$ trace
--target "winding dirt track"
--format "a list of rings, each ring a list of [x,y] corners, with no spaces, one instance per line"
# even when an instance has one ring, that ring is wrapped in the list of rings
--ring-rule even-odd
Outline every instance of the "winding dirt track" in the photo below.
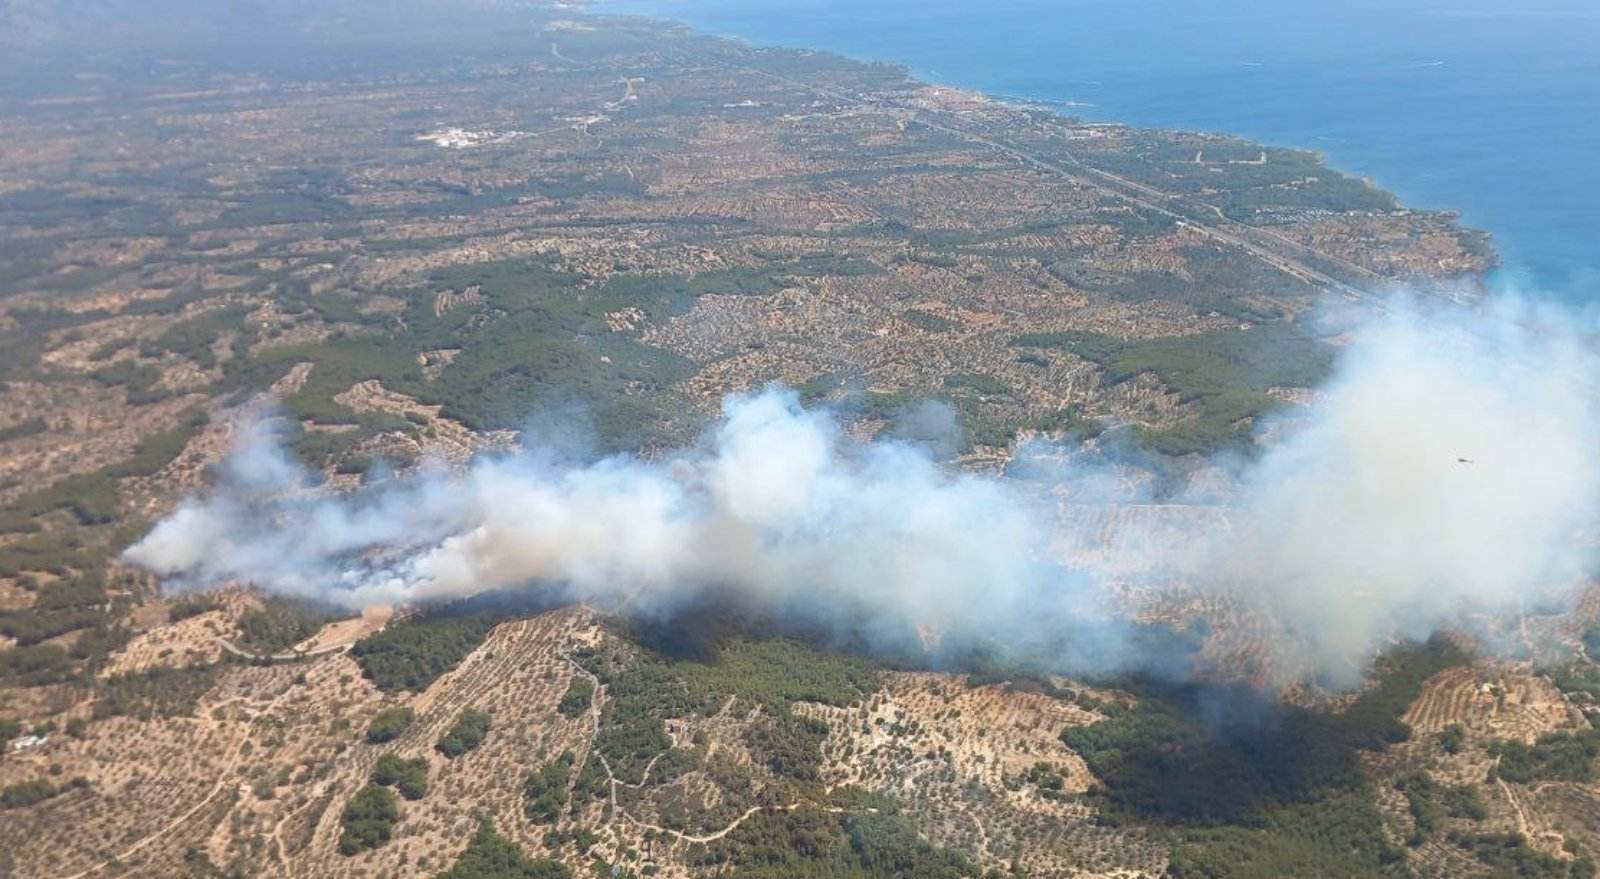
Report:
[[[299,659],[312,658],[337,652],[348,651],[353,645],[352,643],[334,644],[302,652],[291,651],[277,654],[256,654],[240,648],[224,638],[219,637],[215,639],[223,650],[235,656],[251,661],[290,661]]]
[[[520,620],[497,627],[489,639],[451,671],[437,681],[421,696],[409,703],[415,712],[413,721],[400,736],[384,747],[368,749],[341,775],[350,782],[353,789],[365,784],[373,766],[383,754],[434,741],[454,722],[461,709],[472,705],[479,696],[503,684],[517,670],[516,656],[530,646],[531,620]],[[308,848],[332,847],[342,830],[340,824],[341,809],[329,808],[321,815]],[[475,665],[489,664],[489,671],[478,675]],[[504,648],[510,648],[510,653],[502,653]],[[470,684],[457,684],[469,680]]]
[[[219,776],[211,791],[199,802],[156,831],[138,840],[121,852],[90,867],[68,876],[63,879],[81,879],[114,864],[124,861],[176,830],[211,804],[222,793],[238,784],[238,778],[234,774],[243,755],[243,746],[250,741],[254,722],[269,715],[282,700],[296,692],[296,688],[291,684],[253,715],[231,752],[225,769]],[[220,707],[236,700],[229,700],[216,707]]]
[[[722,839],[754,815],[764,812],[790,812],[809,804],[802,801],[773,806],[753,806],[719,830],[703,835],[689,834],[642,820],[628,813],[617,798],[617,787],[641,788],[647,785],[650,771],[662,755],[658,755],[647,764],[638,783],[629,783],[616,778],[605,756],[595,750],[595,755],[606,773],[609,784],[609,800],[612,814],[619,816],[637,827],[671,837],[683,843],[707,843]],[[605,686],[594,676],[564,652],[560,657],[571,666],[575,675],[581,675],[595,685],[595,697],[591,700],[590,715],[594,742],[598,739],[600,713],[604,704]],[[567,800],[570,801],[576,781],[576,776],[568,783]],[[833,814],[843,814],[846,810],[836,807],[828,807],[821,810]],[[869,807],[868,812],[877,812]]]

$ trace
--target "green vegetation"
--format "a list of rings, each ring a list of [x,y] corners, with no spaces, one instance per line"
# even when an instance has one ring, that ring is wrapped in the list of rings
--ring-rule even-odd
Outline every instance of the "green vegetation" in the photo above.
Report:
[[[1413,820],[1413,830],[1405,843],[1412,848],[1420,846],[1434,835],[1439,827],[1441,811],[1437,798],[1437,791],[1431,779],[1425,772],[1416,771],[1400,779],[1395,786],[1407,797],[1409,811]]]
[[[1550,676],[1559,689],[1576,703],[1586,705],[1594,705],[1600,702],[1600,663],[1589,661],[1580,661],[1571,663],[1549,670]]]
[[[60,580],[50,583],[38,590],[32,609],[40,611],[55,611],[95,606],[105,603],[106,599],[103,575],[98,572],[68,580]]]
[[[462,347],[462,352],[429,388],[419,389],[429,401],[442,403],[445,414],[477,428],[519,426],[528,413],[580,400],[587,404],[601,443],[616,448],[632,447],[651,434],[653,421],[672,421],[669,411],[626,390],[631,384],[651,390],[658,399],[672,385],[688,375],[688,364],[680,358],[608,329],[603,315],[630,305],[658,318],[685,311],[702,292],[767,293],[777,288],[766,276],[729,272],[687,279],[619,276],[593,292],[577,295],[569,288],[574,279],[521,263],[499,263],[443,271],[430,280],[434,289],[480,287],[490,307],[507,313],[482,327],[471,326],[471,309],[450,312],[432,328],[439,335],[428,347]]]
[[[217,342],[227,333],[234,333],[245,339],[245,345],[254,340],[254,333],[245,329],[245,319],[254,307],[242,304],[225,306],[173,324],[151,343],[150,347],[158,350],[141,352],[152,356],[163,350],[192,360],[203,369],[214,369],[218,364],[214,348]],[[248,356],[248,349],[234,351],[234,357]]]
[[[1230,218],[1250,222],[1258,212],[1289,209],[1330,210],[1392,210],[1396,204],[1393,196],[1360,179],[1333,172],[1319,165],[1320,170],[1314,177],[1316,185],[1285,186],[1274,184],[1265,184],[1247,188],[1231,188],[1220,206]]]
[[[691,624],[669,624],[661,630],[633,633],[678,650],[714,654],[701,659],[673,659],[649,650],[629,660],[595,653],[577,658],[609,688],[596,745],[620,780],[632,783],[642,782],[644,767],[673,744],[663,725],[663,718],[715,713],[730,696],[764,707],[767,718],[752,729],[752,744],[769,767],[802,780],[815,779],[818,746],[827,726],[790,715],[791,703],[804,700],[844,706],[876,689],[876,678],[865,662],[855,657],[819,651],[783,638],[756,640],[737,638],[714,648],[700,641]]]
[[[1012,341],[1018,347],[1065,349],[1102,367],[1105,384],[1118,384],[1149,371],[1184,402],[1199,405],[1199,417],[1165,429],[1142,432],[1142,439],[1155,450],[1171,455],[1211,452],[1241,445],[1248,437],[1243,424],[1270,411],[1279,404],[1267,391],[1275,387],[1310,387],[1325,378],[1333,366],[1333,350],[1293,324],[1279,320],[1245,329],[1222,329],[1186,336],[1126,341],[1091,333],[1054,333],[1021,335]]]
[[[69,650],[69,655],[73,660],[87,661],[88,671],[95,671],[109,655],[124,646],[132,639],[132,631],[119,623],[105,623],[78,634]]]
[[[916,877],[920,879],[963,879],[980,875],[964,853],[935,847],[922,838],[892,800],[852,790],[835,792],[830,806],[844,811],[831,813],[828,806],[798,808],[791,811],[758,814],[746,820],[736,830],[691,857],[691,867],[725,869],[718,874],[741,879],[805,879],[816,876],[843,879],[889,879],[893,877]]]
[[[115,676],[104,680],[99,686],[92,714],[95,719],[126,715],[144,721],[159,717],[192,716],[199,701],[215,684],[218,670],[215,664],[177,668],[157,667],[145,671]]]
[[[778,272],[739,268],[682,277],[619,275],[596,287],[585,287],[581,276],[559,272],[542,262],[506,261],[443,268],[415,288],[391,291],[410,300],[402,319],[363,314],[352,307],[353,298],[329,294],[313,295],[293,283],[285,284],[284,310],[317,312],[323,319],[358,325],[362,331],[338,334],[320,342],[276,347],[224,362],[223,390],[266,387],[299,361],[318,363],[305,385],[282,402],[294,417],[322,424],[354,425],[355,431],[306,433],[296,450],[319,466],[339,462],[355,444],[381,431],[414,431],[409,421],[380,413],[357,413],[333,399],[356,382],[375,379],[392,389],[443,407],[443,414],[476,429],[519,428],[529,413],[580,403],[602,448],[621,450],[686,436],[695,425],[687,422],[672,388],[691,371],[687,360],[612,329],[605,316],[624,308],[637,308],[656,321],[684,313],[701,294],[766,295],[784,287],[784,276],[877,270],[836,256],[785,261]],[[213,322],[164,343],[204,360],[195,343],[238,321],[225,309],[202,318]],[[435,376],[425,375],[417,355],[442,348],[460,352]],[[436,312],[435,297],[440,291],[473,292],[477,296],[457,307]]]
[[[382,630],[356,643],[349,652],[362,668],[364,676],[385,692],[404,690],[420,691],[451,669],[481,644],[501,621],[542,612],[552,606],[552,595],[535,590],[514,590],[502,592],[489,592],[426,609],[414,615],[391,623]]]
[[[1273,296],[1314,294],[1316,289],[1297,278],[1284,274],[1253,256],[1233,248],[1212,244],[1177,247],[1173,252],[1184,260],[1184,265],[1111,267],[1090,258],[1084,250],[1076,256],[1058,253],[1050,255],[1058,260],[1048,265],[1046,270],[1059,280],[1094,297],[1131,302],[1162,301],[1186,304],[1200,312],[1213,311],[1252,320],[1273,316],[1256,310],[1240,300],[1244,291],[1269,292]],[[1105,219],[1117,224],[1128,238],[1165,235],[1175,221],[1159,214],[1138,218],[1125,214]]]
[[[437,875],[436,879],[571,879],[571,870],[561,863],[545,859],[532,859],[526,856],[514,842],[499,835],[488,821],[484,821],[465,850],[450,869]]]
[[[491,718],[488,713],[468,708],[460,714],[455,722],[436,745],[436,749],[447,757],[452,759],[476,748],[482,743],[490,727]]]
[[[1600,755],[1600,730],[1592,728],[1573,733],[1552,733],[1541,736],[1532,746],[1513,740],[1498,741],[1489,748],[1490,755],[1499,757],[1496,772],[1503,780],[1518,783],[1530,783],[1543,780],[1592,781],[1596,776],[1594,766],[1595,758]]]
[[[1379,684],[1366,690],[1341,713],[1325,713],[1269,704],[1247,688],[1135,684],[1139,703],[1097,724],[1064,730],[1062,740],[1082,756],[1106,789],[1100,793],[1107,821],[1153,821],[1177,832],[1170,871],[1173,877],[1384,876],[1400,872],[1404,855],[1384,843],[1383,823],[1358,760],[1359,752],[1407,739],[1410,730],[1398,719],[1431,675],[1466,660],[1452,645],[1441,640],[1393,652],[1381,662]],[[1243,718],[1220,730],[1205,726],[1200,717]]]
[[[545,845],[553,849],[558,849],[570,843],[580,852],[586,852],[594,846],[600,839],[596,833],[582,826],[574,826],[564,830],[553,829],[546,832],[543,838]]]
[[[376,763],[371,775],[371,783],[387,787],[394,787],[406,800],[418,800],[425,796],[428,789],[428,762],[422,758],[405,759],[393,754],[384,754]]]
[[[0,547],[0,576],[16,577],[26,576],[24,572],[47,572],[60,576],[75,576],[77,572],[100,570],[109,556],[108,535],[102,530],[74,527],[62,527],[17,540]],[[30,530],[38,531],[35,523]]]
[[[593,801],[607,801],[612,785],[597,752],[591,752],[578,774],[572,788],[572,812],[574,816],[580,815],[584,804]]]
[[[59,309],[31,308],[15,308],[8,311],[8,316],[15,322],[13,326],[0,330],[0,348],[6,351],[8,356],[0,359],[0,381],[39,378],[43,373],[39,360],[47,348],[52,330],[74,326],[86,320],[86,316]],[[0,251],[0,266],[7,262],[7,254]]]
[[[1313,803],[1290,803],[1266,809],[1248,825],[1209,826],[1185,830],[1169,864],[1167,875],[1173,879],[1224,877],[1247,879],[1277,879],[1284,876],[1348,879],[1352,877],[1401,877],[1409,875],[1404,868],[1405,853],[1385,842],[1382,819],[1365,790],[1336,791]]]
[[[944,253],[909,252],[898,256],[897,261],[919,264],[941,269],[952,270],[959,267],[959,261],[955,256]]]
[[[1100,435],[1105,429],[1104,423],[1084,417],[1081,408],[1075,405],[1033,417],[995,418],[983,413],[970,397],[957,396],[955,404],[960,414],[965,437],[969,446],[1007,447],[1013,441],[1020,430],[1026,429],[1083,439]]]
[[[715,709],[707,694],[693,691],[664,663],[643,658],[614,676],[601,678],[608,686],[608,697],[600,718],[600,727],[595,742],[596,751],[605,757],[617,779],[637,784],[644,780],[644,770],[652,758],[671,747],[672,742],[665,730],[663,719],[697,713],[708,714]]]
[[[1258,220],[1257,214],[1289,210],[1392,210],[1396,205],[1394,197],[1362,180],[1328,168],[1316,152],[1266,147],[1242,141],[1216,142],[1162,132],[1149,135],[1128,147],[1123,145],[1074,152],[1089,165],[1173,192],[1214,204],[1232,219],[1247,223]],[[1218,163],[1227,162],[1224,186],[1218,187]],[[1195,154],[1202,149],[1205,162],[1194,162]],[[1267,160],[1259,164],[1254,163],[1264,152]],[[1194,219],[1215,219],[1202,214]]]
[[[9,717],[0,717],[0,753],[5,753],[12,739],[16,738],[21,735],[22,725],[17,719]]]
[[[419,692],[443,674],[452,669],[485,639],[498,620],[491,614],[470,614],[456,615],[445,612],[419,616],[397,622],[355,644],[351,650],[364,675],[381,690],[388,692],[405,689]]]
[[[106,619],[108,602],[103,576],[98,569],[88,573],[54,581],[38,589],[34,603],[26,609],[0,614],[0,632],[15,639],[21,646],[33,645],[65,633],[92,626]]]
[[[373,718],[366,733],[366,741],[375,744],[385,743],[395,739],[409,727],[415,717],[411,708],[402,706],[396,706],[380,710]]]
[[[1007,396],[1011,394],[1011,388],[1003,381],[991,375],[978,373],[957,373],[945,376],[943,383],[945,388],[952,391],[967,391],[986,396]]]
[[[123,360],[90,372],[90,378],[107,387],[123,386],[126,400],[129,405],[146,405],[164,400],[170,393],[156,387],[162,377],[161,369],[149,364],[138,364],[130,360]]]
[[[1466,730],[1459,722],[1447,726],[1439,732],[1437,739],[1442,749],[1448,754],[1457,754],[1464,748],[1466,739]]]
[[[168,617],[170,622],[176,622],[223,608],[222,602],[214,596],[203,594],[190,594],[177,599],[168,606]]]
[[[953,328],[954,324],[947,319],[931,313],[917,309],[909,309],[900,315],[901,320],[918,329],[928,332],[945,332]]]
[[[90,266],[77,268],[68,273],[47,278],[37,283],[41,289],[69,293],[82,292],[114,279],[128,270],[124,266]]]
[[[557,706],[558,713],[570,718],[575,718],[590,710],[595,690],[594,684],[590,679],[580,676],[574,676],[567,690]]]
[[[775,774],[805,782],[814,782],[820,780],[821,758],[820,748],[829,731],[828,724],[818,719],[801,717],[783,710],[752,724],[744,736],[753,756]]]
[[[1475,786],[1469,785],[1453,785],[1442,788],[1440,792],[1441,803],[1447,815],[1451,817],[1476,821],[1482,821],[1488,817],[1488,810]]]
[[[1047,799],[1060,799],[1064,788],[1065,780],[1060,771],[1049,763],[1039,761],[1034,764],[1024,776],[1023,781],[1036,787],[1041,796]]]
[[[191,439],[209,423],[209,417],[203,409],[195,408],[184,413],[178,426],[143,437],[137,444],[132,458],[108,468],[109,474],[114,477],[146,477],[155,475],[178,457]]]
[[[0,531],[16,533],[38,531],[38,519],[58,510],[65,510],[71,513],[79,524],[89,526],[107,524],[115,519],[118,509],[117,488],[109,472],[98,471],[90,474],[69,477],[61,480],[48,487],[25,494],[9,505],[0,515]]]
[[[21,421],[0,429],[0,443],[11,441],[41,434],[48,430],[47,422],[42,418],[38,417]]]
[[[555,760],[546,762],[528,775],[523,792],[526,813],[529,820],[538,824],[555,824],[567,797],[567,787],[576,758],[569,750]]]
[[[68,652],[60,646],[51,643],[34,646],[21,646],[0,652],[0,679],[26,686],[34,686],[65,681],[73,677]]]
[[[845,420],[875,420],[894,421],[923,404],[933,401],[948,403],[960,417],[964,450],[979,446],[1006,447],[1020,430],[1061,431],[1083,436],[1100,433],[1097,423],[1085,419],[1076,407],[1039,415],[995,415],[992,397],[1011,397],[1010,386],[992,376],[974,373],[958,373],[949,377],[940,392],[932,395],[905,391],[882,392],[865,389],[859,376],[848,371],[819,374],[798,387],[801,400],[811,406],[827,403]],[[1019,360],[1030,356],[1026,351]]]
[[[349,856],[384,845],[391,839],[394,825],[399,821],[399,804],[394,794],[386,788],[375,784],[368,784],[353,796],[341,814],[342,833],[338,843],[339,853]]]
[[[33,605],[20,610],[0,613],[0,633],[12,638],[23,647],[33,646],[66,633],[88,628],[107,627],[111,622],[110,603],[106,595],[103,575],[99,569],[94,569],[88,574],[74,574],[38,587]]]
[[[59,787],[47,781],[38,779],[9,785],[0,790],[0,809],[26,808],[65,793],[72,785]],[[73,783],[78,786],[83,786],[87,783],[80,779]]]
[[[651,766],[650,780],[651,784],[660,785],[670,784],[689,772],[706,766],[707,748],[699,744],[688,747],[673,747],[662,753]]]
[[[284,651],[309,638],[335,617],[332,612],[297,600],[274,596],[263,598],[263,608],[246,611],[239,619],[241,645],[254,652],[268,654]]]
[[[20,646],[31,646],[73,631],[92,627],[108,620],[106,615],[100,608],[73,608],[47,612],[30,609],[8,613],[0,617],[0,633],[15,640]]]
[[[777,710],[797,701],[817,702],[834,706],[846,706],[879,688],[877,673],[868,661],[856,655],[820,650],[789,638],[737,639],[722,646],[714,655],[701,661],[681,660],[673,663],[673,669],[685,677],[689,688],[715,693],[730,695]]]
[[[377,378],[387,387],[443,407],[443,414],[476,429],[519,428],[529,413],[581,402],[602,447],[616,449],[634,448],[668,436],[684,410],[672,403],[672,387],[689,373],[689,364],[679,357],[611,329],[604,316],[625,307],[638,307],[655,319],[685,311],[699,295],[710,292],[760,295],[781,286],[765,273],[741,269],[682,278],[619,276],[596,288],[580,288],[581,278],[536,263],[509,261],[446,268],[433,273],[419,289],[394,291],[411,299],[402,321],[351,315],[368,322],[367,331],[314,343],[273,348],[225,365],[227,388],[261,388],[283,374],[293,363],[310,360],[319,364],[305,385],[282,402],[293,415],[320,423],[357,425],[358,430],[317,436],[329,446],[305,449],[331,462],[360,440],[381,431],[414,429],[402,418],[354,412],[333,399],[356,382]],[[416,361],[421,352],[450,348],[461,352],[432,379]],[[481,300],[436,313],[434,295],[444,290],[477,292]]]
[[[803,382],[795,389],[803,403],[808,406],[814,406],[834,400],[838,395],[860,390],[861,384],[859,375],[849,370],[821,373]]]
[[[29,572],[48,572],[70,581],[104,591],[101,579],[108,559],[138,536],[144,525],[135,518],[124,517],[118,479],[153,475],[173,460],[206,418],[198,409],[185,416],[178,427],[146,436],[138,443],[131,458],[87,474],[73,476],[26,494],[0,512],[0,532],[29,535],[0,547],[0,576],[19,577]],[[109,624],[111,619],[103,594],[97,600],[45,603],[0,615],[0,630],[28,646],[72,631]]]
[[[312,190],[267,190],[256,192],[227,192],[227,203],[232,205],[214,225],[222,228],[244,226],[266,226],[291,223],[332,222],[354,216],[355,212],[349,204],[332,195]]]
[[[1521,879],[1567,879],[1569,875],[1569,863],[1533,849],[1521,833],[1492,833],[1474,834],[1453,832],[1447,835],[1447,839],[1490,869],[1492,876],[1517,877]],[[1573,861],[1572,866],[1577,867],[1578,861]]]
[[[12,570],[15,562],[22,561],[21,569],[27,571],[47,571],[59,577],[101,576],[110,560],[145,533],[147,522],[136,516],[128,516],[113,526],[91,528],[77,527],[53,528],[41,534],[12,543],[0,551],[0,569]],[[111,602],[113,610],[120,610],[130,599],[124,596]],[[26,588],[34,578],[23,574],[18,582]]]

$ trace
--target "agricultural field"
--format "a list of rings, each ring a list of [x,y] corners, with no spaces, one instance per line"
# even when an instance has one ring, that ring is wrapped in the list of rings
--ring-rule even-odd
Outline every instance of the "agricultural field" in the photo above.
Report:
[[[1375,685],[1352,700],[1302,708],[1271,704],[1247,687],[1110,680],[1089,683],[991,668],[982,673],[903,671],[771,633],[713,633],[688,652],[582,608],[522,612],[458,641],[440,639],[436,622],[471,616],[471,605],[391,621],[378,652],[334,652],[274,662],[232,661],[157,677],[158,689],[129,683],[0,763],[9,867],[18,875],[434,875],[475,860],[490,843],[555,876],[600,865],[645,875],[684,876],[764,865],[797,876],[867,868],[862,833],[933,875],[1123,876],[1312,874],[1338,850],[1358,875],[1491,876],[1509,858],[1537,876],[1584,876],[1594,847],[1594,730],[1544,672],[1480,664],[1446,640],[1397,651],[1382,663]],[[404,644],[415,662],[443,669],[430,680],[389,680],[375,659]],[[1227,706],[1227,727],[1211,728],[1192,710],[1197,703]]]
[[[1592,876],[1599,846],[1595,645],[1585,648],[1600,602],[1543,620],[1560,654],[1489,663],[1463,644],[1396,645],[1366,691],[1265,700],[1256,620],[1159,589],[1129,590],[1140,623],[1195,639],[1212,668],[1248,681],[1069,680],[1028,670],[862,652],[762,623],[701,633],[682,620],[623,621],[551,595],[344,611],[224,583],[186,592],[120,560],[153,523],[221,479],[245,418],[268,424],[326,493],[519,448],[558,421],[592,453],[646,457],[694,440],[729,393],[782,382],[868,439],[929,399],[948,403],[960,434],[941,465],[1003,470],[1017,442],[1040,435],[1070,446],[1128,440],[1176,473],[1215,453],[1250,456],[1256,425],[1299,404],[1335,365],[1342,338],[1313,316],[1329,296],[1363,307],[1389,283],[1458,289],[1494,262],[1483,236],[1324,166],[1317,156],[1214,136],[1087,124],[1052,111],[913,81],[902,70],[803,51],[759,49],[640,19],[606,19],[553,3],[519,11],[513,28],[492,8],[402,55],[310,50],[277,67],[252,54],[123,65],[101,58],[52,58],[0,107],[0,618],[0,877],[441,876],[932,876]],[[1196,703],[1223,705],[1251,722],[1217,728],[1192,720]],[[1107,524],[1168,514],[1133,508],[1083,510]],[[1242,800],[1208,801],[1209,786],[1243,776]],[[1285,756],[1299,742],[1317,751],[1304,766]]]

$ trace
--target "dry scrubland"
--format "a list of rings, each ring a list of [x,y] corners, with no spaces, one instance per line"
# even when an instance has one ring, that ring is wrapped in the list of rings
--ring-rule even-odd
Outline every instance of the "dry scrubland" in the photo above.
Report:
[[[600,862],[645,875],[698,876],[772,856],[767,846],[806,851],[793,834],[890,818],[967,865],[951,876],[1017,870],[1029,876],[1160,876],[1174,855],[1202,856],[1186,820],[1145,816],[1117,796],[1141,783],[1107,759],[1097,744],[1075,750],[1071,734],[1093,734],[1185,698],[1159,689],[1107,689],[1016,672],[993,684],[965,674],[882,670],[783,640],[727,641],[714,661],[663,657],[584,608],[565,608],[488,624],[481,641],[447,670],[413,692],[362,674],[368,654],[335,651],[267,664],[225,663],[188,705],[165,716],[103,718],[0,760],[0,787],[45,779],[60,791],[38,803],[9,807],[0,831],[12,875],[211,875],[212,866],[250,876],[431,876],[456,861],[485,819],[528,855],[578,867]],[[1354,751],[1373,806],[1373,827],[1419,876],[1490,875],[1492,863],[1473,854],[1460,840],[1516,833],[1537,876],[1578,875],[1587,853],[1600,844],[1591,753],[1576,765],[1535,764],[1530,776],[1509,777],[1507,742],[1548,749],[1551,736],[1592,736],[1580,690],[1522,664],[1459,664],[1466,656],[1443,644],[1386,672],[1377,688],[1305,715],[1387,723],[1361,706],[1389,698],[1406,732]],[[367,851],[341,852],[344,809],[388,756],[419,762],[426,789],[417,799],[401,798],[389,841]],[[155,630],[230,631],[251,602],[227,595],[222,607]],[[438,745],[469,709],[489,715],[488,732],[470,748],[448,757]],[[374,622],[333,621],[307,643],[347,647]],[[398,707],[412,717],[391,740],[371,741],[375,718]],[[1204,767],[1171,769],[1157,782],[1178,787],[1215,781]],[[1126,750],[1190,748],[1184,736],[1145,743],[1139,734],[1122,742]],[[1436,810],[1425,830],[1415,808],[1420,777]],[[392,621],[389,632],[421,632],[427,616]],[[1323,727],[1313,725],[1292,744],[1312,751]],[[560,764],[569,769],[535,791],[531,779]],[[112,663],[131,663],[147,646],[132,642]],[[1162,730],[1160,714],[1151,712],[1140,728]]]
[[[821,777],[802,784],[778,776],[752,756],[747,734],[770,708],[729,694],[705,715],[665,719],[676,749],[697,749],[697,766],[667,782],[644,771],[637,782],[603,781],[591,802],[567,792],[558,823],[535,823],[527,817],[523,781],[532,769],[570,751],[582,767],[595,752],[596,730],[608,698],[606,685],[597,686],[592,706],[569,714],[557,709],[575,677],[594,680],[572,657],[603,644],[625,656],[638,649],[605,632],[589,612],[572,608],[501,624],[456,667],[418,693],[386,696],[375,689],[349,657],[339,653],[270,666],[230,666],[187,716],[141,722],[119,718],[94,724],[81,740],[63,736],[0,763],[0,783],[55,775],[86,778],[89,784],[8,816],[4,832],[17,875],[162,875],[183,873],[201,860],[241,866],[248,875],[340,876],[397,875],[441,869],[455,859],[484,816],[529,852],[657,867],[662,875],[690,875],[686,864],[744,818],[825,803],[830,790],[852,786],[896,796],[940,843],[974,847],[983,862],[1005,863],[1019,834],[1029,837],[1029,869],[1159,863],[1159,849],[1146,841],[1128,851],[1129,835],[1095,830],[1087,809],[1045,800],[1022,778],[1040,761],[1066,776],[1065,792],[1080,793],[1093,779],[1057,737],[1060,726],[1092,723],[1097,715],[1051,697],[992,686],[968,687],[960,675],[893,673],[850,706],[796,703],[796,712],[826,719],[832,731],[820,747]],[[403,802],[394,842],[351,858],[339,854],[340,810],[385,753],[427,762],[428,792],[421,800]],[[434,745],[466,708],[490,714],[491,730],[479,747],[450,760]],[[400,703],[416,717],[399,737],[381,745],[365,741],[367,724],[380,708]],[[586,828],[592,840],[546,851],[550,828]],[[698,799],[700,809],[677,818],[686,829],[669,828],[674,803]],[[81,824],[95,814],[121,817],[84,834]]]
[[[347,619],[236,589],[184,597],[114,559],[150,522],[214,479],[242,416],[270,398],[292,448],[339,491],[432,454],[456,466],[480,451],[513,448],[526,418],[581,400],[595,449],[651,452],[694,436],[726,393],[781,380],[838,409],[854,437],[871,437],[920,400],[944,399],[960,417],[953,464],[993,468],[1018,436],[1096,438],[1117,424],[1181,473],[1202,453],[1241,449],[1261,415],[1310,400],[1336,349],[1303,318],[1323,295],[1357,301],[1394,280],[1433,286],[1482,271],[1493,259],[1482,236],[1323,166],[1316,156],[1221,137],[1096,125],[907,79],[901,71],[805,52],[754,49],[647,22],[582,19],[552,8],[457,45],[422,44],[399,65],[364,55],[344,65],[290,51],[292,70],[177,62],[104,76],[60,60],[0,104],[8,137],[0,171],[0,688],[0,876],[430,876],[494,847],[485,822],[529,858],[657,876],[1280,875],[1519,875],[1584,879],[1600,846],[1591,717],[1600,693],[1597,592],[1571,614],[1526,619],[1503,639],[1528,655],[1518,663],[1474,662],[1454,644],[1399,651],[1367,690],[1336,703],[1308,690],[1272,707],[1218,680],[1267,680],[1266,623],[1152,570],[1116,571],[1133,617],[1177,630],[1203,619],[1205,684],[1063,681],[1012,668],[965,675],[882,667],[782,640],[721,635],[717,659],[656,653],[649,638],[581,608],[408,608]],[[1081,506],[1069,511],[1112,532],[1133,522],[1182,537],[1190,517],[1226,516],[1221,509]],[[1092,541],[1061,552],[1093,562],[1105,548]]]

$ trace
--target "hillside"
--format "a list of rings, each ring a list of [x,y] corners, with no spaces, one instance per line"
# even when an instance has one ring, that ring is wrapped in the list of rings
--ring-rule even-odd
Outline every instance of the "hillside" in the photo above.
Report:
[[[1330,299],[1367,311],[1392,283],[1461,296],[1494,260],[1484,236],[1325,166],[1316,155],[1210,135],[1099,125],[910,79],[903,71],[805,51],[757,49],[655,22],[486,3],[442,30],[381,53],[322,17],[227,57],[47,57],[0,104],[8,141],[0,162],[0,737],[0,877],[187,876],[1378,876],[1591,876],[1597,850],[1595,602],[1522,620],[1499,659],[1464,637],[1392,646],[1363,690],[1272,692],[1261,619],[1132,570],[1124,610],[1157,635],[1193,639],[1205,673],[1177,681],[1116,674],[1080,681],[949,652],[894,656],[764,622],[611,615],[539,590],[452,603],[336,609],[216,582],[186,592],[118,559],[187,496],[217,486],[246,417],[261,418],[318,477],[285,493],[345,492],[538,440],[652,459],[699,436],[727,394],[781,382],[835,415],[853,440],[901,430],[923,401],[943,401],[955,419],[938,463],[954,472],[1003,470],[1020,440],[1043,435],[1074,449],[1129,444],[1156,484],[1204,474],[1207,455],[1252,456],[1262,419],[1306,406],[1346,340],[1309,316]],[[1191,518],[1226,518],[1217,508],[1111,504],[1073,510],[1096,534],[1134,521],[1181,541]]]
[[[1124,683],[1118,688],[1015,675],[899,671],[780,637],[735,635],[695,658],[662,653],[582,609],[560,609],[479,629],[464,657],[437,633],[471,614],[444,610],[390,624],[383,643],[301,659],[209,665],[183,705],[167,699],[193,671],[160,678],[109,717],[103,695],[91,711],[0,762],[8,813],[2,829],[12,875],[435,875],[458,861],[486,825],[532,864],[615,865],[632,875],[940,875],[1121,876],[1148,875],[1492,875],[1514,864],[1520,875],[1581,876],[1591,869],[1594,735],[1582,712],[1588,663],[1548,677],[1518,666],[1477,665],[1447,641],[1396,653],[1354,703],[1308,710],[1269,705],[1247,690]],[[400,683],[372,659],[400,644],[441,660],[442,675]],[[377,784],[393,802],[387,818],[355,817],[357,794]],[[1192,720],[1195,699],[1228,706],[1222,727]]]

